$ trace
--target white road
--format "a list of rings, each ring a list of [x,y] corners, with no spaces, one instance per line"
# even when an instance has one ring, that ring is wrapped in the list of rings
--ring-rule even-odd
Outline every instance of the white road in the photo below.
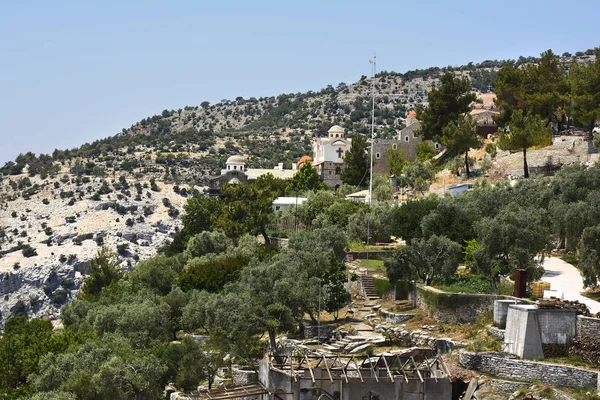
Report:
[[[593,314],[600,312],[600,302],[584,297],[580,293],[584,291],[583,284],[583,279],[578,269],[572,265],[556,257],[547,257],[544,261],[543,266],[545,270],[544,274],[541,280],[551,284],[551,290],[556,290],[564,292],[564,299],[572,301],[576,300],[587,305]]]

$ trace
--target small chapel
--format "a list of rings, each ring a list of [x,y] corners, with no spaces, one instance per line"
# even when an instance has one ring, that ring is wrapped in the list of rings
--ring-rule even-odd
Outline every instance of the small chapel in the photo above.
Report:
[[[333,188],[337,188],[342,184],[341,177],[341,173],[344,163],[344,156],[346,152],[350,150],[352,138],[346,138],[344,129],[338,125],[333,125],[328,132],[328,137],[317,137],[313,144],[313,165],[316,169],[324,183]]]

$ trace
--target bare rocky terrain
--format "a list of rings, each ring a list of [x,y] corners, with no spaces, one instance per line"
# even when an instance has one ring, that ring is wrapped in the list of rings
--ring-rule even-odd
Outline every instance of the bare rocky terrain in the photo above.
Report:
[[[158,182],[153,190],[149,183],[134,179],[88,178],[84,184],[81,178],[61,173],[55,177],[42,180],[38,177],[30,178],[25,174],[5,178],[0,187],[0,192],[3,200],[0,215],[0,239],[2,255],[0,259],[0,295],[4,297],[0,304],[0,311],[4,317],[25,306],[30,314],[40,316],[56,316],[62,304],[75,297],[92,260],[103,245],[117,252],[121,269],[129,269],[138,260],[155,255],[160,247],[164,246],[181,226],[179,215],[187,198],[173,191],[174,184]],[[11,182],[28,181],[31,187],[39,186],[38,192],[24,200],[11,186]],[[95,196],[103,188],[110,193]]]

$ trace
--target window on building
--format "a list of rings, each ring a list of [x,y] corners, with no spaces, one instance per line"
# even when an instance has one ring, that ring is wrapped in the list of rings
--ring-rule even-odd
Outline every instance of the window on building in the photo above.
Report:
[[[413,132],[413,138],[417,138],[417,136],[416,132],[417,131]]]
[[[435,148],[438,149],[439,149],[439,143],[435,143]]]
[[[341,171],[341,168],[340,167],[336,167],[336,170],[335,171],[336,175],[340,175]]]
[[[237,166],[234,166],[234,170],[237,170]]]
[[[381,158],[381,154],[379,153],[380,152],[376,153],[376,159],[380,159]]]
[[[409,135],[405,136],[405,142],[409,142],[409,136],[407,136]]]
[[[328,170],[328,174],[331,175],[332,173],[331,169],[329,172]]]
[[[397,148],[397,144],[393,144],[392,147],[395,151]]]

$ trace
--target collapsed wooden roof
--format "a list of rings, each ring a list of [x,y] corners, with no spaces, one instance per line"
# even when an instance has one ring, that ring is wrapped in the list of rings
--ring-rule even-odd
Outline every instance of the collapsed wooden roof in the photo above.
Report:
[[[382,374],[385,370],[385,378],[393,383],[399,378],[407,382],[411,380],[419,380],[423,383],[425,379],[433,378],[436,382],[440,379],[446,379],[451,380],[451,374],[442,358],[438,355],[428,358],[424,358],[418,361],[412,355],[392,354],[384,354],[373,357],[361,357],[350,355],[308,355],[296,354],[294,355],[280,356],[268,355],[269,363],[272,370],[288,375],[296,382],[300,379],[310,379],[313,383],[318,380],[328,380],[332,383],[336,380],[343,379],[347,384],[350,379],[359,379],[363,384],[366,378],[373,378],[376,382],[380,381]],[[318,367],[327,372],[326,378],[317,377],[315,371]]]

